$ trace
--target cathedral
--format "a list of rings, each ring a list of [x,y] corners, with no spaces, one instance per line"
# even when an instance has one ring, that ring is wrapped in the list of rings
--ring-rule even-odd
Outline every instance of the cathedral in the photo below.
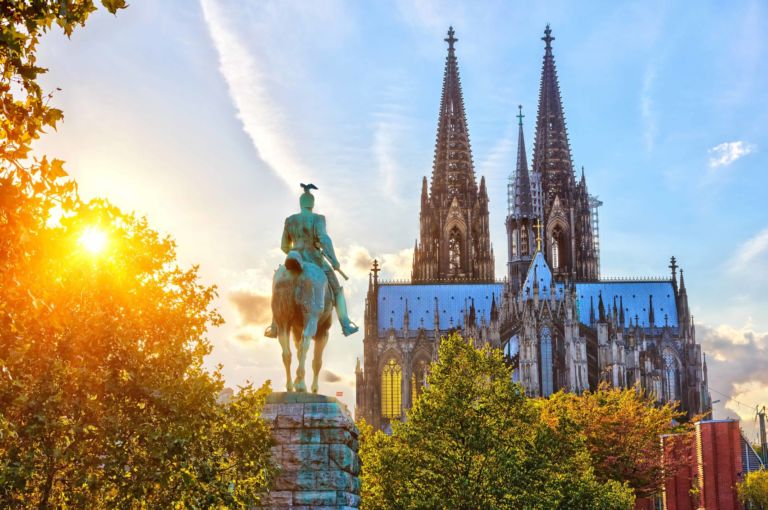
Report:
[[[573,165],[552,47],[552,32],[548,25],[541,40],[545,42],[533,151],[530,170],[525,148],[522,108],[520,114],[516,167],[507,188],[507,274],[499,280],[495,274],[494,252],[490,241],[489,194],[484,177],[475,176],[456,53],[454,30],[450,27],[431,180],[423,179],[420,204],[419,237],[415,243],[411,284],[379,280],[379,264],[374,260],[366,298],[363,361],[356,366],[356,416],[385,431],[393,420],[401,420],[425,386],[430,363],[436,359],[440,339],[456,330],[479,345],[487,344],[503,349],[515,379],[531,397],[547,396],[560,390],[583,392],[605,381],[617,387],[640,386],[661,401],[678,401],[688,417],[710,410],[706,363],[696,338],[682,270],[672,256],[668,278],[600,278],[597,197],[589,194],[583,168],[578,179]]]

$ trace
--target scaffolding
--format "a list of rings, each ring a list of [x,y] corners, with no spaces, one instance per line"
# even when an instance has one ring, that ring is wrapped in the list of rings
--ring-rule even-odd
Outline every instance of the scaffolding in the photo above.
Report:
[[[596,275],[598,279],[600,276],[600,246],[599,225],[598,208],[604,204],[597,196],[589,195],[589,204],[591,217],[593,246],[596,258]]]

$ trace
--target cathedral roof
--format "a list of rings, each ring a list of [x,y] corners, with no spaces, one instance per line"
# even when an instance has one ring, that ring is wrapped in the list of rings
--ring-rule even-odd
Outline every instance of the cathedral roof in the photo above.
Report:
[[[458,283],[454,284],[380,284],[378,288],[378,329],[381,331],[389,328],[402,329],[404,320],[406,302],[408,306],[408,323],[412,330],[422,327],[427,330],[435,330],[435,316],[436,298],[439,317],[439,330],[447,330],[453,327],[463,326],[465,307],[468,309],[473,299],[478,323],[482,320],[489,321],[494,295],[496,303],[501,302],[504,283]]]
[[[576,296],[580,322],[586,325],[590,325],[590,303],[598,304],[601,297],[609,313],[613,313],[612,305],[614,301],[623,305],[624,326],[633,325],[636,317],[640,327],[649,327],[652,316],[654,327],[662,327],[668,325],[675,328],[679,325],[678,319],[675,292],[672,280],[618,280],[612,281],[580,282],[575,284]],[[538,251],[532,260],[522,289],[524,298],[533,297],[534,283],[538,286],[539,299],[548,299],[550,295],[550,285],[552,281],[552,273],[542,253]],[[554,283],[557,300],[563,296],[564,288],[563,283]]]
[[[662,327],[667,324],[671,327],[678,327],[678,321],[676,301],[672,280],[655,281],[647,280],[645,281],[607,281],[576,283],[577,300],[579,308],[579,318],[582,323],[589,324],[589,303],[592,298],[596,304],[601,295],[607,310],[611,310],[615,298],[616,302],[622,302],[624,308],[625,326],[633,324],[637,315],[639,327],[650,327],[649,320],[652,305],[654,321],[653,327]]]

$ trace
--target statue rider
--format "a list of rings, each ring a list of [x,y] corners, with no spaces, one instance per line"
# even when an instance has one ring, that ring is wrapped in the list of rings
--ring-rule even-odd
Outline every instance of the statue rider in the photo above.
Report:
[[[346,302],[341,285],[334,271],[340,269],[340,265],[335,253],[332,242],[326,231],[326,224],[324,216],[312,212],[314,205],[314,197],[310,190],[319,188],[312,184],[301,184],[304,191],[300,198],[300,205],[301,211],[286,218],[282,237],[281,250],[287,254],[292,251],[297,252],[301,255],[302,261],[312,263],[323,269],[326,276],[333,295],[334,304],[344,335],[348,336],[358,331],[359,327],[351,321],[348,315]],[[273,320],[272,324],[265,331],[265,336],[272,338],[277,338],[277,327]],[[325,256],[331,263],[326,261]]]

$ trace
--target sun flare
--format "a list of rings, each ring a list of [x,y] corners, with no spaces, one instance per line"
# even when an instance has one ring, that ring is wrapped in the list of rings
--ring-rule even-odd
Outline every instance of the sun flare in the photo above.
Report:
[[[89,227],[84,230],[79,239],[79,242],[83,248],[93,254],[101,253],[107,245],[107,233],[96,227]]]

